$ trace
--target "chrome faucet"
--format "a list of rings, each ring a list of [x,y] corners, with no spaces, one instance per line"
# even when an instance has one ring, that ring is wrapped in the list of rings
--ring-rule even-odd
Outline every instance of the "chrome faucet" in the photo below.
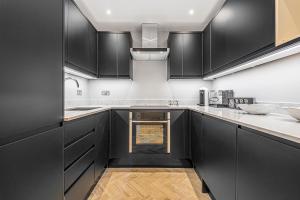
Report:
[[[76,84],[78,89],[79,87],[79,82],[75,79],[71,77],[69,77],[65,78],[65,82],[67,80],[73,80]]]

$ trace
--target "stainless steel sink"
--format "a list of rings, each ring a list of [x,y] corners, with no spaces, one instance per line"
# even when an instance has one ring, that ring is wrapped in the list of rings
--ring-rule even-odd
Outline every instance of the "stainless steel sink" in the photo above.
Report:
[[[74,108],[68,108],[64,110],[67,111],[87,111],[95,109],[99,109],[103,107],[76,107]]]

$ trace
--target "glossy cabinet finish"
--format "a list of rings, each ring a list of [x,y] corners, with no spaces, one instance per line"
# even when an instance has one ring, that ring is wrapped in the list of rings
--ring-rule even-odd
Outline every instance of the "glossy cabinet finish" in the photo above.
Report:
[[[63,132],[62,128],[56,129],[41,133],[37,135],[6,145],[0,147],[0,158],[1,162],[0,167],[0,198],[4,200],[37,200],[41,199],[46,200],[63,200]]]
[[[111,115],[111,124],[110,147],[110,158],[118,158],[127,157],[129,154],[129,111],[127,110],[112,110]]]
[[[24,1],[12,0],[1,0],[0,7],[0,24],[1,28],[0,33],[0,92],[0,116],[1,120],[0,127],[0,145],[19,140],[43,131],[53,128],[58,127],[63,120],[63,2],[60,0],[28,0]]]
[[[228,0],[215,18],[211,21],[212,30],[211,28],[212,50],[212,69],[224,68],[227,65],[235,61],[242,59],[247,56],[268,47],[273,47],[275,42],[275,0]]]
[[[65,0],[65,12],[66,22],[65,26],[66,30],[66,65],[71,68],[78,70],[91,75],[97,76],[97,31],[84,15],[81,12],[73,0]]]
[[[217,119],[205,116],[203,116],[202,119],[203,132],[204,144],[204,153],[203,170],[202,177],[209,188],[214,197],[218,200],[235,200],[235,191],[236,184],[235,180],[236,176],[236,125],[230,124],[224,121]]]
[[[128,32],[121,33],[105,32],[98,32],[98,59],[99,77],[106,78],[132,78],[132,60],[130,52],[130,48],[132,47],[132,41],[131,34]]]
[[[201,77],[202,75],[203,57],[203,53],[202,49],[203,43],[202,33],[198,32],[190,33],[176,33],[170,32],[168,40],[168,46],[170,49],[170,53],[168,63],[168,78],[186,78]]]
[[[238,138],[237,142],[238,146],[238,156],[237,160],[238,164],[237,177],[237,200],[273,200],[294,199],[298,199],[300,195],[299,187],[300,181],[300,146],[295,144],[295,146],[271,139],[266,137],[261,133],[247,129],[238,129]]]
[[[205,75],[211,72],[212,71],[211,68],[211,24],[209,24],[205,29],[203,32],[203,74]]]

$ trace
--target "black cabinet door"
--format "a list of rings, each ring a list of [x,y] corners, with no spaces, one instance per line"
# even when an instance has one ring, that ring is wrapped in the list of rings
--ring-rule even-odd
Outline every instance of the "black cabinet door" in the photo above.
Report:
[[[182,34],[176,33],[170,33],[169,35],[168,42],[168,46],[170,49],[168,65],[168,75],[170,78],[175,77],[181,77],[183,74],[183,39]]]
[[[111,113],[111,126],[110,147],[110,158],[120,158],[128,156],[129,152],[129,111],[127,110],[113,110]]]
[[[88,62],[87,66],[90,71],[96,75],[97,75],[98,71],[97,60],[97,41],[97,31],[91,23],[89,23],[88,26],[88,30],[89,36],[88,34],[89,44],[89,55]]]
[[[24,1],[12,0],[1,0],[0,9],[0,26],[2,27],[0,31],[0,98],[0,117],[1,121],[0,126],[0,145],[32,135],[33,131],[43,127],[54,125],[58,127],[59,123],[63,121],[63,47],[63,4],[61,0],[28,0]]]
[[[97,33],[93,26],[92,26],[72,0],[67,0],[66,10],[67,26],[66,24],[67,32],[67,41],[66,43],[67,47],[66,53],[67,51],[66,59],[69,67],[85,72],[94,74],[95,76],[97,73],[97,51],[96,53],[97,45]]]
[[[223,121],[205,116],[203,116],[203,124],[204,150],[204,154],[203,171],[202,176],[205,182],[208,186],[210,190],[214,197],[218,200],[235,200],[235,186],[236,164],[236,126]]]
[[[209,24],[205,29],[203,32],[203,73],[204,75],[210,73],[211,71],[211,24]]]
[[[132,61],[130,51],[132,44],[131,34],[129,32],[121,33],[104,32],[100,32],[99,35],[98,55],[99,73],[99,77],[103,77],[126,78],[131,78],[131,73]]]
[[[191,147],[192,159],[196,172],[200,175],[202,174],[203,158],[203,146],[204,144],[202,130],[202,118],[201,114],[196,112],[192,112],[191,115]]]
[[[107,111],[102,113],[98,114],[97,118],[96,137],[96,142],[95,146],[96,148],[95,167],[95,178],[97,181],[103,172],[108,162],[109,157],[108,152],[109,154],[109,111]]]
[[[200,77],[202,76],[202,72],[203,60],[202,61],[203,55],[203,42],[202,33],[198,32],[200,33],[190,33],[184,34],[182,35],[183,39],[183,76],[186,77]]]
[[[171,143],[171,155],[173,158],[180,159],[186,159],[190,157],[189,152],[189,141],[188,120],[188,113],[184,110],[177,110],[175,111],[171,111],[170,115],[171,119],[171,139],[170,137]]]
[[[99,73],[99,77],[111,77],[116,76],[118,72],[117,69],[118,64],[117,57],[117,34],[113,33],[105,32],[100,32],[99,35],[99,42],[98,49],[99,47],[98,54],[98,59],[99,67],[98,65]]]
[[[236,60],[253,53],[261,49],[274,44],[275,42],[275,0],[228,0],[224,6],[212,22],[212,68],[216,69]]]
[[[300,183],[300,149],[282,143],[262,136],[260,133],[254,132],[248,130],[238,129],[238,162],[237,185],[237,200],[274,200],[295,199],[299,199],[300,193],[299,187]]]
[[[22,199],[27,200],[63,200],[63,132],[61,127],[57,129],[48,131],[20,141],[6,145],[0,147],[0,157],[1,161],[0,168],[0,198],[4,200],[18,200]]]
[[[119,33],[121,34],[117,34],[117,49],[118,73],[118,77],[130,77],[130,71],[132,59],[131,58],[130,48],[132,47],[131,36],[131,34],[129,33]]]

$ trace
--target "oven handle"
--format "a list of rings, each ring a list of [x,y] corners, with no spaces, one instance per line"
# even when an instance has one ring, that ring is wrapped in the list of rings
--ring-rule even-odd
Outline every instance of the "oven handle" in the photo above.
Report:
[[[132,121],[132,123],[168,123],[168,121]]]
[[[168,154],[171,153],[171,127],[170,116],[170,112],[167,113],[167,120],[165,121],[133,121],[132,114],[132,112],[129,112],[129,153],[132,153],[132,139],[133,123],[166,123],[167,125],[167,152]]]

